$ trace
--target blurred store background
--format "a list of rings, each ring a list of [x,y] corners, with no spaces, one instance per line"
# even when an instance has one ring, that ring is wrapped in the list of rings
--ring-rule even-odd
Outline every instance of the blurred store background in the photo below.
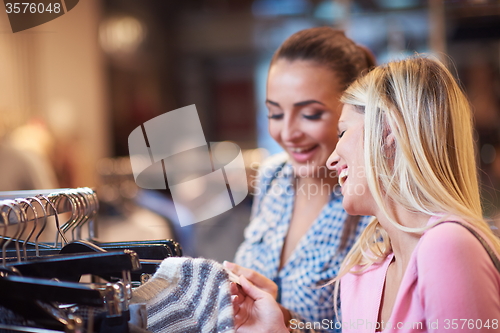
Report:
[[[101,203],[99,234],[105,240],[155,239],[174,237],[181,241],[187,255],[210,257],[219,260],[232,259],[249,219],[251,196],[234,209],[209,220],[182,228],[176,222],[176,213],[167,191],[145,191],[137,188],[132,178],[128,153],[128,134],[140,124],[163,113],[196,103],[207,141],[233,141],[243,149],[250,177],[261,160],[280,149],[267,134],[267,120],[264,102],[267,69],[274,50],[292,33],[308,27],[328,25],[344,29],[349,37],[371,49],[380,63],[419,52],[434,54],[446,62],[458,76],[474,108],[485,212],[486,217],[499,220],[500,204],[500,0],[364,0],[360,1],[338,0],[81,0],[74,9],[56,20],[16,34],[12,34],[6,13],[0,10],[0,190],[90,186],[97,190]]]

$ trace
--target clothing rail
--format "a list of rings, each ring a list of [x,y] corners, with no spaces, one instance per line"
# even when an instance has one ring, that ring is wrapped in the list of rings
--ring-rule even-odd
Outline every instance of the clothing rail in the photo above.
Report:
[[[8,191],[0,192],[0,212],[14,200],[17,199],[26,199],[35,197],[39,198],[44,197],[48,198],[54,206],[58,214],[70,212],[75,209],[71,201],[69,195],[81,194],[90,195],[95,195],[94,191],[87,187],[74,189],[70,188],[58,189],[33,190],[19,191]],[[36,209],[37,217],[42,218],[46,216],[53,216],[55,213],[51,205],[47,205],[45,213],[39,204],[33,204],[33,206]],[[20,202],[20,203],[26,211],[27,217],[26,221],[33,221],[35,217],[32,209],[25,209],[29,205],[24,202]],[[9,225],[18,223],[18,216],[12,212],[9,212],[7,224]],[[4,215],[0,213],[0,223],[5,224]]]
[[[89,188],[35,191],[0,192],[0,331],[20,331],[45,333],[114,332],[119,333],[146,332],[146,304],[133,304],[132,299],[132,284],[139,285],[154,273],[165,258],[182,255],[180,245],[174,241],[166,239],[146,241],[100,242],[89,231],[89,235],[82,235],[82,230],[93,222],[97,215],[98,203],[96,193]],[[93,282],[80,283],[82,277]],[[46,241],[54,235],[55,242]]]
[[[90,188],[86,187],[80,188],[49,189],[41,190],[15,191],[0,192],[0,225],[8,226],[18,224],[21,222],[30,222],[36,220],[36,218],[41,219],[63,213],[71,213],[71,218],[76,222],[85,218],[89,223],[89,232],[92,238],[95,236],[95,226],[91,218],[89,222],[89,217],[95,216],[98,209],[98,202],[95,191]],[[73,227],[75,224],[71,224],[67,227]]]
[[[74,190],[78,191],[79,190],[90,190],[93,192],[90,188],[86,187],[82,188],[71,188],[49,189],[32,190],[14,191],[4,191],[0,192],[0,200],[7,199],[11,199],[29,197],[40,195],[51,196],[70,191]]]

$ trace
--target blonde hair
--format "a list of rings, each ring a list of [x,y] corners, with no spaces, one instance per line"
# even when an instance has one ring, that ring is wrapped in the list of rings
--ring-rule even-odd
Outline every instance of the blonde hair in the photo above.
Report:
[[[386,198],[412,212],[419,212],[432,216],[451,215],[458,216],[481,232],[493,246],[496,252],[500,254],[500,240],[496,238],[482,216],[473,138],[473,120],[468,100],[446,67],[438,61],[423,57],[413,57],[408,59],[390,63],[376,68],[353,83],[340,99],[343,103],[355,106],[358,111],[364,113],[364,150],[366,177],[370,192],[377,204],[393,224],[402,231],[420,234],[431,226],[412,228],[401,225],[393,218]],[[361,273],[373,264],[383,261],[391,251],[389,236],[375,218],[369,224],[346,257],[336,278],[335,293],[338,294],[338,280],[348,272]],[[386,142],[388,132],[394,135],[393,144]]]

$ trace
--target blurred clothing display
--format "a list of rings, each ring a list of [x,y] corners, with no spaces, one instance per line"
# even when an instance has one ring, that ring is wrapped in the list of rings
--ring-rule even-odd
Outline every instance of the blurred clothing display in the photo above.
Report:
[[[175,206],[171,198],[157,191],[151,190],[139,190],[134,201],[137,205],[148,210],[156,215],[164,218],[168,223],[173,238],[181,243],[186,256],[207,258],[220,262],[233,259],[237,249],[244,239],[243,233],[250,215],[251,201],[249,197],[229,211],[204,221],[181,227],[177,215],[180,214],[188,215],[189,211],[181,206]],[[104,229],[99,235],[105,237],[104,234],[109,232]],[[107,222],[101,224],[107,226]]]
[[[11,146],[5,141],[0,144],[0,190],[5,191],[43,189],[57,188],[57,181],[54,173],[48,161],[41,156],[33,152],[24,151]]]
[[[100,241],[110,242],[119,241],[133,241],[157,239],[169,239],[174,238],[171,229],[169,221],[162,217],[144,208],[139,207],[135,207],[130,211],[123,215],[111,216],[103,216],[99,219],[98,230],[97,234]]]

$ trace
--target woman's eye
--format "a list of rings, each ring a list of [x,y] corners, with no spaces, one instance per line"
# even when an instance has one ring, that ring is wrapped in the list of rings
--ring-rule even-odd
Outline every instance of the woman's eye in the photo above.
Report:
[[[323,113],[324,112],[318,112],[318,113],[311,115],[303,115],[303,118],[310,120],[316,120],[320,119]]]
[[[278,120],[276,119],[281,119],[283,118],[283,114],[269,114],[268,117],[269,119],[273,119]]]
[[[342,138],[343,134],[344,136],[345,131],[341,131],[343,132],[339,132],[338,137],[339,139]]]

